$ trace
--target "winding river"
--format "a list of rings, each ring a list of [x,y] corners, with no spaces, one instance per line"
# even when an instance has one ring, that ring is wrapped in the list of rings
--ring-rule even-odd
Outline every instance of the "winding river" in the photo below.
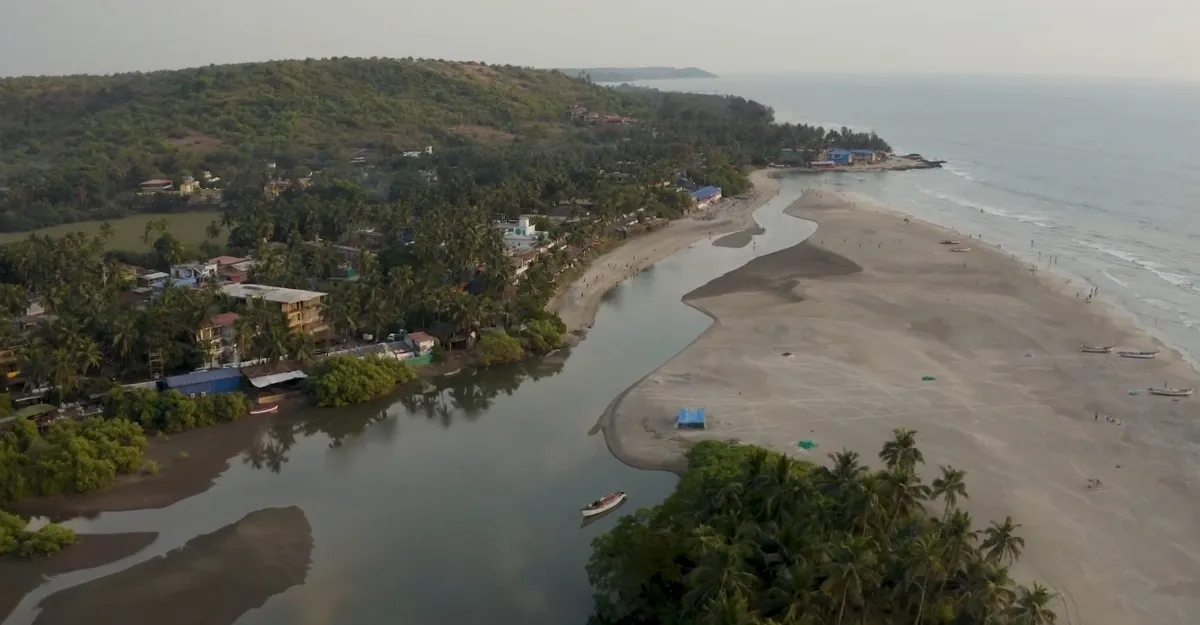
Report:
[[[560,353],[538,363],[443,379],[437,395],[396,398],[372,406],[280,416],[208,491],[163,509],[101,514],[67,523],[82,533],[157,531],[158,539],[143,552],[108,565],[56,577],[26,597],[4,624],[25,625],[38,619],[38,603],[55,593],[132,567],[232,524],[258,509],[300,507],[312,528],[312,561],[303,584],[262,599],[263,606],[240,615],[238,625],[437,623],[549,624],[584,623],[592,607],[585,569],[591,539],[640,506],[657,504],[675,487],[675,475],[627,467],[610,454],[601,435],[586,435],[612,398],[681,351],[712,322],[703,314],[680,303],[682,295],[754,258],[797,244],[816,227],[782,213],[815,178],[783,179],[781,193],[754,214],[766,232],[741,249],[721,248],[703,240],[625,282],[606,296],[589,337],[565,358]],[[579,506],[617,488],[630,492],[630,499],[618,513],[581,528]],[[208,566],[222,566],[215,554]]]

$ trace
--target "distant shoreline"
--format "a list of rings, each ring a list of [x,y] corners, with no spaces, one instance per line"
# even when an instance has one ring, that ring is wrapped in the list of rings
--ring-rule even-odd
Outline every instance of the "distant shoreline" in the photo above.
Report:
[[[560,68],[559,71],[570,76],[582,77],[586,76],[595,83],[617,83],[641,80],[689,79],[702,78],[717,78],[717,75],[702,69],[695,67],[678,68],[674,67],[598,67],[596,68]]]
[[[826,167],[792,166],[779,165],[771,167],[771,171],[781,174],[810,174],[833,173],[873,172],[884,171],[903,171],[927,169],[938,169],[943,167],[945,161],[924,159],[915,155],[908,155],[904,156],[894,156],[884,161],[865,164],[838,165]]]

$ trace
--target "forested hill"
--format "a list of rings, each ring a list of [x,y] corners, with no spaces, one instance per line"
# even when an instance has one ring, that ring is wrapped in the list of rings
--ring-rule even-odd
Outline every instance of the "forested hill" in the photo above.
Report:
[[[17,194],[29,201],[47,200],[46,210],[79,212],[94,217],[120,193],[147,179],[204,169],[225,172],[249,164],[251,158],[321,163],[349,160],[349,154],[359,149],[408,150],[467,142],[497,142],[559,134],[568,124],[567,109],[577,104],[602,113],[632,115],[648,112],[646,99],[618,93],[557,72],[504,66],[420,60],[342,58],[224,65],[180,70],[100,76],[28,77],[0,79],[0,202]],[[64,214],[48,223],[75,220]]]

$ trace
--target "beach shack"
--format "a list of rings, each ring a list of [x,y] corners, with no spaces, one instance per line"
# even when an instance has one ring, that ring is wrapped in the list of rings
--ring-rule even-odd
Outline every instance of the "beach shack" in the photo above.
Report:
[[[851,149],[850,152],[855,163],[875,163],[877,159],[876,151],[869,149]]]
[[[836,165],[851,165],[854,159],[852,152],[850,150],[837,148],[829,150],[827,156],[827,160],[832,162]]]
[[[187,396],[235,392],[240,390],[243,376],[242,372],[237,369],[222,368],[206,370],[168,377],[163,382],[163,390],[176,390]]]
[[[693,429],[705,429],[706,425],[706,409],[702,408],[684,408],[679,411],[677,422],[677,428],[684,429],[684,428]]]
[[[434,348],[436,341],[434,337],[427,333],[418,331],[407,334],[408,342],[419,355],[430,351]]]
[[[693,191],[691,194],[696,204],[697,208],[705,208],[720,200],[722,196],[720,187],[710,186],[705,186]]]

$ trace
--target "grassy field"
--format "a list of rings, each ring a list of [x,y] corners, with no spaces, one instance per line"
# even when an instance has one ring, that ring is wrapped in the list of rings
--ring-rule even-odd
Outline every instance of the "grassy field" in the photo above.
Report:
[[[109,221],[114,230],[114,235],[109,244],[109,249],[141,251],[148,250],[149,246],[142,241],[146,223],[151,220],[166,219],[169,225],[169,231],[185,245],[197,245],[206,239],[206,228],[221,213],[208,211],[165,214],[141,214],[117,220]],[[81,231],[91,234],[98,233],[103,221],[88,221],[50,227],[31,232],[0,233],[0,244],[26,239],[31,234],[58,236],[73,232]],[[224,243],[224,235],[216,243]]]

